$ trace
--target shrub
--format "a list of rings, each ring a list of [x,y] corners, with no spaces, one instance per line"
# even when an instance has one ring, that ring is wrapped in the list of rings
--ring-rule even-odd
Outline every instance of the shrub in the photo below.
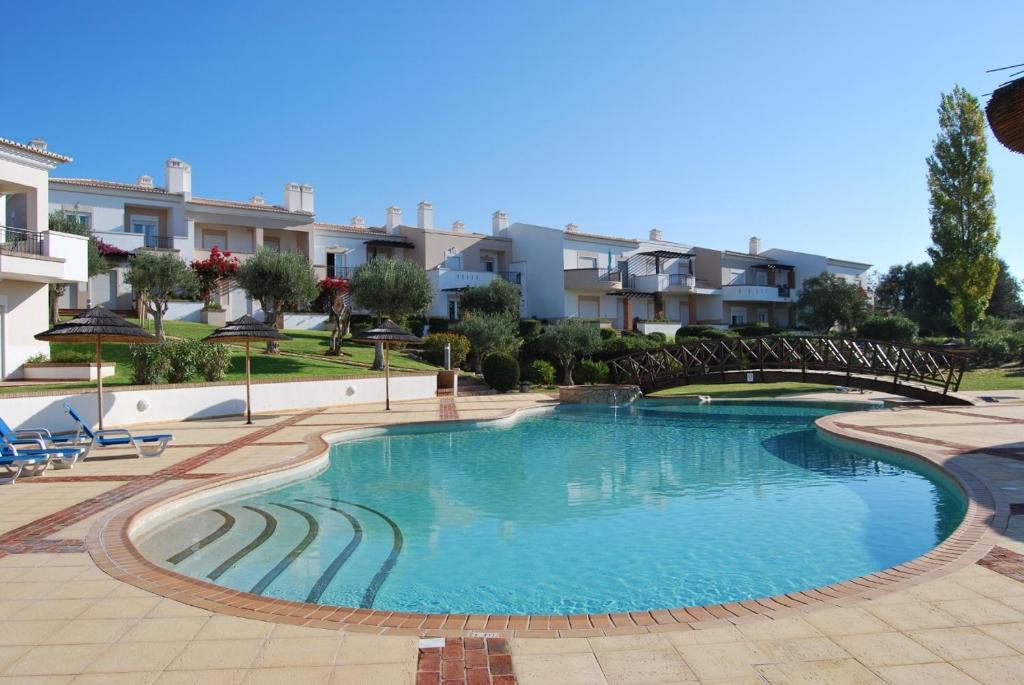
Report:
[[[608,340],[613,339],[619,337],[619,335],[614,329],[610,328],[602,328],[599,330],[599,334],[602,340]]]
[[[164,344],[155,344],[151,345],[130,345],[129,349],[132,366],[132,372],[131,379],[133,384],[140,385],[154,385],[160,383],[168,368],[168,360],[164,352]]]
[[[537,336],[541,333],[542,323],[539,319],[524,319],[519,322],[519,328],[520,336],[526,339],[532,338]]]
[[[1024,361],[1024,334],[1008,330],[991,331],[978,336],[972,341],[973,352],[971,360],[972,365],[978,367],[991,367]]]
[[[430,317],[426,319],[426,323],[429,327],[429,333],[443,333],[448,331],[451,323],[447,318],[435,317]]]
[[[885,341],[904,342],[913,342],[918,335],[918,325],[913,321],[901,315],[887,316],[872,316],[857,328],[859,337]]]
[[[535,360],[527,367],[525,376],[528,381],[536,385],[540,385],[549,386],[554,384],[556,372],[555,368],[550,362],[543,360]]]
[[[517,386],[519,379],[519,364],[515,357],[503,352],[495,352],[486,356],[482,362],[484,379],[488,386],[500,392],[508,392]]]
[[[658,331],[647,333],[646,337],[651,340],[660,344],[663,344],[667,342],[667,337],[665,333]]]
[[[733,327],[729,330],[742,337],[758,337],[775,335],[782,331],[781,329],[769,326],[766,324],[756,323],[754,324],[746,324]]]
[[[59,350],[51,354],[50,359],[51,362],[67,363],[95,363],[95,356],[92,352],[76,350]]]
[[[27,364],[37,364],[46,363],[50,361],[50,359],[48,355],[44,353],[39,353],[29,357],[25,362]]]
[[[577,382],[584,384],[598,384],[606,382],[610,373],[608,365],[602,361],[597,361],[590,359],[583,359],[578,366],[575,375]]]
[[[508,314],[470,314],[457,326],[457,331],[470,340],[474,371],[482,371],[482,360],[488,354],[494,352],[517,352],[522,341],[516,336],[517,326],[517,319]]]
[[[200,375],[208,382],[216,382],[224,379],[231,363],[231,352],[227,346],[219,344],[201,344],[200,354],[198,367]]]
[[[710,330],[715,330],[711,326],[703,325],[682,325],[676,332],[676,337],[702,337],[704,333]]]
[[[204,344],[196,340],[185,339],[187,340],[174,340],[166,342],[163,346],[168,365],[166,372],[168,383],[184,383],[189,381],[198,373],[204,353]]]
[[[451,360],[452,368],[459,368],[465,361],[470,351],[470,340],[464,336],[450,331],[441,333],[430,333],[423,341],[420,355],[425,361],[438,366],[442,366],[444,361],[444,344],[451,344]]]
[[[577,356],[588,355],[600,349],[601,339],[597,329],[590,325],[577,319],[565,319],[547,327],[540,337],[545,351],[558,360],[563,372],[563,380],[568,385],[573,384],[572,372]]]
[[[634,335],[624,335],[614,338],[602,341],[598,350],[602,356],[618,356],[658,346],[658,342],[644,336]]]

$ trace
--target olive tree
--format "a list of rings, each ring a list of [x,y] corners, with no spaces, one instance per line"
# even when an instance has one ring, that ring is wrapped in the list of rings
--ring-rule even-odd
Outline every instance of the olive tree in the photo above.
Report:
[[[499,351],[515,355],[522,341],[517,335],[518,317],[504,312],[485,314],[468,314],[465,319],[456,326],[454,330],[467,338],[470,342],[474,370],[482,373],[482,360],[489,353]]]
[[[479,314],[493,314],[506,313],[518,317],[520,306],[520,292],[518,287],[502,278],[495,277],[487,284],[468,288],[461,294],[460,303],[463,311]]]
[[[862,323],[866,316],[866,296],[857,285],[848,282],[831,272],[823,272],[817,276],[805,280],[796,305],[799,321],[817,333],[827,333],[836,325],[846,333]]]
[[[235,280],[250,298],[259,302],[264,314],[264,322],[270,326],[276,326],[278,318],[286,307],[300,307],[309,304],[317,295],[317,282],[314,271],[305,256],[296,252],[277,252],[261,247],[254,256],[240,265],[235,275]],[[279,347],[276,342],[268,341],[266,350],[269,354],[278,352]]]
[[[165,338],[163,320],[169,306],[169,301],[175,297],[193,297],[198,293],[199,282],[195,274],[186,263],[174,254],[166,253],[141,252],[131,258],[125,277],[125,282],[131,285],[148,313],[153,317],[155,335],[162,342]]]
[[[426,310],[433,299],[433,291],[425,272],[412,261],[383,258],[377,258],[364,263],[356,268],[351,277],[349,287],[356,307],[370,311],[379,321],[388,318],[397,322]],[[383,369],[383,357],[382,346],[378,343],[373,369]]]
[[[563,383],[570,386],[574,383],[572,375],[578,357],[587,355],[596,351],[601,346],[601,337],[598,329],[592,325],[576,319],[565,319],[547,327],[539,336],[539,348],[557,359],[563,369]]]

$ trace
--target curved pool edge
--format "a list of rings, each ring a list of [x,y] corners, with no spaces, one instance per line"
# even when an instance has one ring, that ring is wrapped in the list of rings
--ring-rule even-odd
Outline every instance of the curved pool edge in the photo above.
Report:
[[[729,625],[753,620],[778,618],[804,611],[845,606],[853,602],[876,598],[956,570],[980,559],[993,545],[985,540],[1000,517],[991,492],[978,477],[961,464],[946,465],[938,456],[864,438],[845,428],[839,413],[817,419],[818,430],[833,438],[911,456],[939,470],[964,492],[968,506],[960,525],[945,540],[925,554],[896,566],[825,586],[775,596],[719,604],[605,614],[582,614],[565,616],[433,614],[371,610],[277,599],[224,587],[170,571],[146,559],[132,542],[133,535],[199,501],[224,494],[224,490],[242,491],[279,485],[307,477],[326,466],[331,442],[375,434],[397,425],[408,427],[502,422],[553,409],[554,405],[514,409],[493,418],[378,424],[347,429],[313,430],[305,436],[306,452],[271,468],[256,469],[185,486],[170,493],[160,493],[114,508],[92,526],[85,547],[98,567],[116,579],[155,594],[221,614],[287,624],[388,635],[412,635],[428,637],[589,637],[648,633]]]

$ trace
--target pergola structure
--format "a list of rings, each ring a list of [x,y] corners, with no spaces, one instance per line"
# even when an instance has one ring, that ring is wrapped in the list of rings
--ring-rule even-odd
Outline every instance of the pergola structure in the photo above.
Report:
[[[986,107],[986,115],[991,129],[997,140],[1010,150],[1024,154],[1024,76],[1003,84],[994,91]]]

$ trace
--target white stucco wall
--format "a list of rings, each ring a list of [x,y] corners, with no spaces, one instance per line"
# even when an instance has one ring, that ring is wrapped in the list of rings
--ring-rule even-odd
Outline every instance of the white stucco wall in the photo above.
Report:
[[[523,317],[552,318],[560,318],[566,316],[562,240],[562,231],[544,227],[520,223],[513,223],[503,233],[513,240],[513,261],[524,264],[529,283],[522,313]]]
[[[219,416],[240,415],[244,413],[245,384],[180,387],[153,387],[105,392],[105,427],[119,427],[148,422],[174,421]],[[320,380],[264,383],[254,383],[252,387],[253,414],[341,405],[367,404],[384,401],[384,378],[363,378],[356,379]],[[96,396],[91,393],[66,396],[54,395],[32,397],[0,398],[0,415],[14,428],[44,427],[53,431],[75,430],[75,426],[64,412],[62,403],[67,402],[88,421],[95,425],[97,416]],[[410,376],[392,376],[390,394],[392,401],[430,398],[436,396],[437,374]]]
[[[37,354],[49,354],[49,344],[34,339],[35,335],[49,328],[48,310],[49,304],[47,284],[24,281],[2,280],[0,284],[0,311],[2,315],[0,322],[0,362],[3,378],[22,378],[22,364],[30,357]]]

